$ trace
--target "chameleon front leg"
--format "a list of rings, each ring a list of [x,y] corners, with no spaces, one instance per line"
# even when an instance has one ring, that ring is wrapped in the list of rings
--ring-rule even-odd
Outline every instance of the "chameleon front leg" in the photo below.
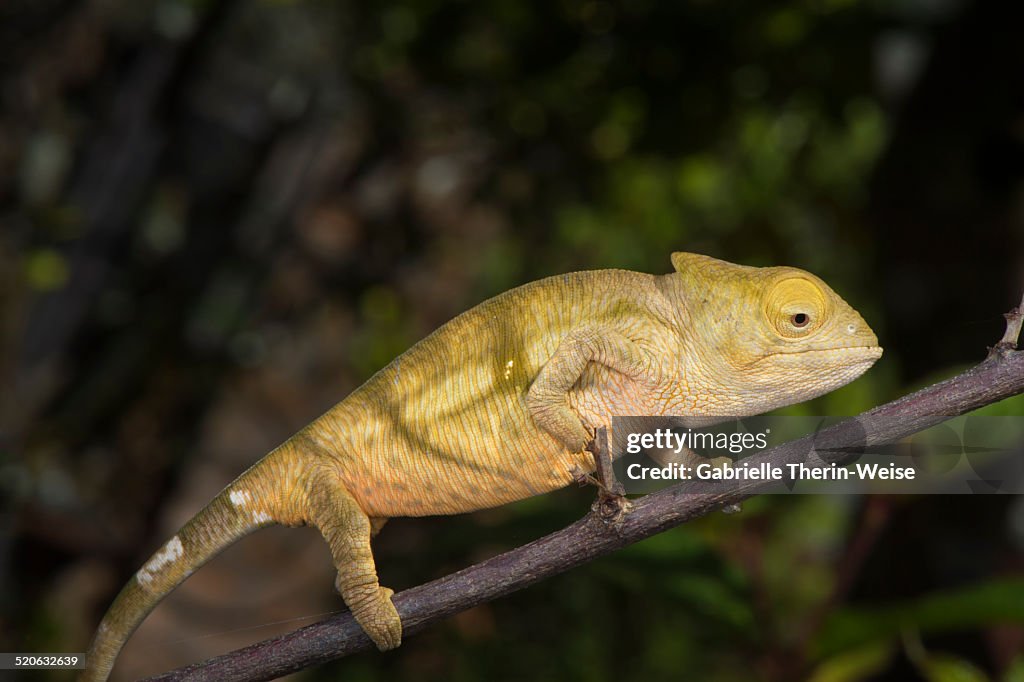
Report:
[[[596,466],[596,481],[589,477],[598,487],[598,493],[597,498],[592,506],[592,510],[597,513],[599,517],[607,523],[617,524],[632,505],[625,496],[625,490],[622,484],[616,479],[612,465],[612,459],[606,427],[602,426],[596,429],[595,437],[588,447],[589,451],[593,454]]]
[[[377,536],[386,523],[387,523],[388,519],[384,517],[371,517],[369,518],[371,529],[370,536],[371,534],[371,539]]]
[[[596,327],[584,327],[569,333],[537,375],[527,394],[527,406],[536,423],[571,452],[590,451],[594,458],[596,479],[588,474],[583,479],[598,483],[599,493],[594,509],[605,522],[617,522],[629,507],[622,486],[615,478],[611,466],[611,454],[605,427],[599,427],[593,435],[577,414],[568,405],[568,394],[591,362],[601,364],[620,373],[631,380],[642,380],[650,371],[651,363],[645,352],[634,342],[615,330]]]
[[[526,399],[527,408],[538,426],[551,435],[570,452],[583,452],[594,436],[568,404],[568,394],[591,362],[604,365],[634,380],[640,379],[650,371],[651,363],[646,353],[634,342],[615,330],[589,326],[574,330],[565,337],[552,356],[541,369],[528,391]]]
[[[599,498],[623,498],[625,493],[624,488],[616,478],[613,468],[613,462],[607,434],[607,428],[603,426],[596,429],[595,436],[587,448],[593,455],[595,462],[595,477],[594,483],[599,487]]]
[[[382,527],[386,519],[368,517],[334,474],[323,470],[313,482],[310,492],[309,522],[319,529],[329,546],[337,572],[336,587],[356,620],[382,652],[400,646],[402,631],[401,619],[391,599],[393,593],[391,589],[380,586],[369,541]]]

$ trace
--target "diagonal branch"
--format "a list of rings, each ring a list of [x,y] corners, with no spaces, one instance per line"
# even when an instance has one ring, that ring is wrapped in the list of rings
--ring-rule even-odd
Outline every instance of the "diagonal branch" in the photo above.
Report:
[[[595,511],[560,531],[445,577],[405,591],[393,597],[407,637],[446,617],[498,598],[732,503],[735,504],[765,488],[765,481],[734,482],[726,491],[695,494],[681,485],[671,486],[634,501],[631,510],[612,523],[604,522]],[[958,415],[1024,392],[1024,351],[1015,351],[1024,304],[1007,316],[1008,331],[984,362],[954,377],[841,422],[814,435],[780,445],[749,458],[752,467],[763,461],[775,466],[802,463],[813,468],[845,463],[857,458],[856,448],[892,443]],[[173,682],[204,680],[251,682],[271,679],[373,647],[370,641],[347,612],[297,631],[152,678],[148,681]]]

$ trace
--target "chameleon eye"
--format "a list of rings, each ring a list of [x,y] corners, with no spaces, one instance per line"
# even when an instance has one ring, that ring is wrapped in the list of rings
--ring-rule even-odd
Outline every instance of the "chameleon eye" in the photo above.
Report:
[[[783,338],[794,339],[804,338],[815,330],[819,329],[828,316],[828,303],[822,288],[816,283],[804,276],[788,276],[776,281],[766,292],[764,301],[766,316],[774,331]]]

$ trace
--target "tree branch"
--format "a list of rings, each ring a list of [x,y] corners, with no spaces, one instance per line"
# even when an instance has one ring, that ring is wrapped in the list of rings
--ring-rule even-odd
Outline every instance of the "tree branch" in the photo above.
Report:
[[[631,510],[609,524],[595,512],[559,531],[455,573],[395,595],[394,602],[403,620],[404,636],[410,636],[448,616],[508,594],[732,503],[737,503],[757,493],[771,482],[755,481],[732,482],[728,490],[696,494],[680,483],[633,501]],[[1024,392],[1024,352],[1015,350],[1024,305],[1008,315],[1008,331],[984,361],[959,375],[839,423],[816,434],[771,448],[747,459],[753,467],[764,461],[776,466],[801,463],[814,468],[846,463],[858,457],[859,448],[892,443],[946,420],[1003,399]],[[279,637],[269,639],[242,649],[148,679],[152,682],[176,682],[214,679],[226,682],[250,682],[268,680],[370,648],[372,643],[347,612]]]

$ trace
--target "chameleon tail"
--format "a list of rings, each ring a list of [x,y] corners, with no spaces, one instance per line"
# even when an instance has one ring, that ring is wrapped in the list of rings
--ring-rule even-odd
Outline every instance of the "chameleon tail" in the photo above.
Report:
[[[291,445],[286,443],[241,475],[192,518],[150,558],[120,592],[100,623],[86,659],[86,667],[80,682],[102,682],[107,679],[119,652],[135,630],[160,601],[197,569],[225,548],[256,529],[278,522],[298,522],[280,509],[279,480],[291,458],[281,451],[291,450]]]

